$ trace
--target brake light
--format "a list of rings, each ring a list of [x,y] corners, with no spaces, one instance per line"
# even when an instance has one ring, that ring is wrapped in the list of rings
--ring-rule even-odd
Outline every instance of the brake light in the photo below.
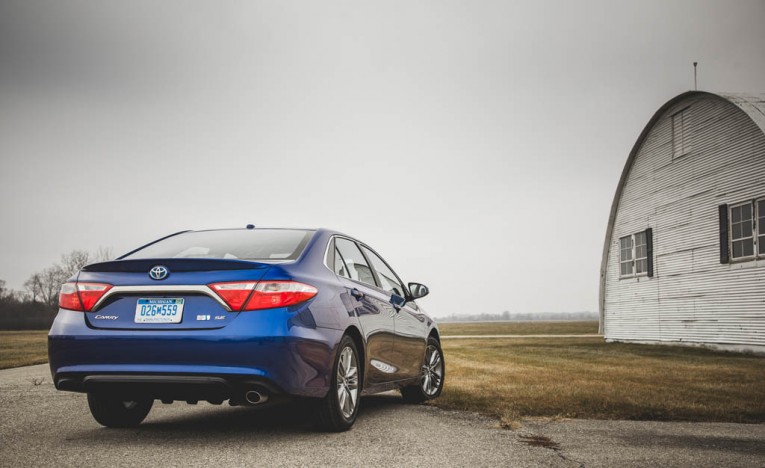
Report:
[[[257,283],[255,282],[228,282],[226,283],[218,283],[210,284],[209,287],[214,290],[229,307],[233,311],[240,311],[255,287]]]
[[[113,285],[96,283],[81,283],[77,282],[77,288],[79,293],[79,297],[83,307],[86,312],[91,311],[93,307],[98,301],[108,290],[112,288]]]
[[[59,307],[71,310],[89,312],[98,301],[108,290],[112,288],[112,285],[99,283],[78,283],[70,282],[62,285],[59,297]]]
[[[301,303],[310,299],[316,295],[318,291],[315,287],[302,283],[291,281],[264,281],[257,284],[253,293],[246,304],[244,310],[256,310],[289,306]]]
[[[316,295],[318,291],[315,287],[294,281],[280,281],[245,282],[217,283],[207,285],[212,289],[223,299],[232,311],[248,311],[290,306],[307,301]]]
[[[61,288],[59,296],[59,307],[61,308],[78,311],[83,311],[81,302],[77,293],[76,283],[64,283]]]

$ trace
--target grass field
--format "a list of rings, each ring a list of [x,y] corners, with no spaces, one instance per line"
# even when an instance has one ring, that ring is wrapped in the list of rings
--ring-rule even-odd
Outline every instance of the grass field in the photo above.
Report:
[[[444,391],[434,404],[442,408],[475,411],[499,417],[504,425],[511,426],[524,417],[553,417],[609,419],[698,421],[765,422],[765,357],[721,352],[698,348],[613,343],[607,344],[601,338],[515,339],[443,340],[443,346],[447,368],[447,376]]]
[[[598,321],[530,321],[528,322],[483,322],[443,323],[439,324],[439,330],[443,336],[452,335],[500,335],[504,334],[521,335],[552,334],[556,335],[577,334],[598,334]]]
[[[47,330],[38,331],[0,331],[0,369],[36,364],[46,363],[48,358],[47,355]]]

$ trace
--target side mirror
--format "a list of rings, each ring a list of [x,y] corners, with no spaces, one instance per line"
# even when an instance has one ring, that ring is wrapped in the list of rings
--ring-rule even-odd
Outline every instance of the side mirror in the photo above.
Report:
[[[423,297],[429,294],[429,289],[424,285],[419,283],[409,282],[408,285],[411,295],[413,299],[418,299]]]

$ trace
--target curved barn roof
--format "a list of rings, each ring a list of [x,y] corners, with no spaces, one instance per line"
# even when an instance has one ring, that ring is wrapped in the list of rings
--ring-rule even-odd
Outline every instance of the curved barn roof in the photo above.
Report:
[[[605,278],[611,238],[613,233],[614,224],[623,190],[637,154],[647,136],[658,120],[664,115],[666,111],[685,99],[696,97],[712,97],[721,99],[731,103],[739,108],[765,133],[765,94],[751,94],[717,93],[697,91],[688,91],[673,98],[660,107],[645,126],[630,152],[622,173],[612,202],[604,244],[600,272],[599,309],[602,329],[605,294]]]

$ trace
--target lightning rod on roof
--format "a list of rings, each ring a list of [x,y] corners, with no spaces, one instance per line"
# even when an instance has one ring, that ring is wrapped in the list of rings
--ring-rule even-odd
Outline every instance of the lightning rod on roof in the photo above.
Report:
[[[694,61],[693,63],[694,71],[694,90],[697,90],[697,68],[698,62]]]

